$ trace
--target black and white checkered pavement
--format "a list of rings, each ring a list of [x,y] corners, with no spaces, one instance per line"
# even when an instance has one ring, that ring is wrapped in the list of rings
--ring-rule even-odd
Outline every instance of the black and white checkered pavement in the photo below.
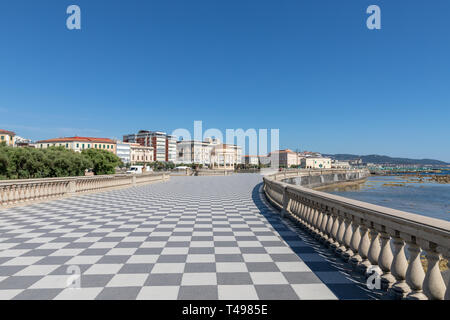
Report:
[[[172,177],[169,182],[61,199],[49,202],[0,210],[0,299],[312,299],[367,298],[362,290],[358,291],[352,280],[336,269],[299,236],[295,230],[279,218],[260,193],[261,176],[257,174],[237,174],[223,177]],[[311,271],[311,264],[322,263],[327,268]],[[342,296],[343,292],[351,292],[350,296]]]

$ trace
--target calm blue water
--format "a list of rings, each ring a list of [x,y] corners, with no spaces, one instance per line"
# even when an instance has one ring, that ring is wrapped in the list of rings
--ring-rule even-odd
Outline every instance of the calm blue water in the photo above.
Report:
[[[430,182],[425,178],[423,183],[414,183],[418,181],[413,177],[408,178],[397,176],[370,176],[365,183],[357,185],[342,187],[333,187],[326,189],[320,190],[342,196],[383,206],[450,221],[450,184],[441,184]],[[402,186],[394,186],[384,185],[389,183],[400,184],[405,184]]]

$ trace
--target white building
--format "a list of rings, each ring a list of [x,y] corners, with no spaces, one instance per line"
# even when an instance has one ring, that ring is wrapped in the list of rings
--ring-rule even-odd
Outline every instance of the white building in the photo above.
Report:
[[[305,158],[301,159],[301,166],[302,168],[311,169],[326,169],[331,168],[331,160],[330,158],[326,158],[320,157],[321,158],[315,157],[308,157],[310,158]]]
[[[209,166],[211,162],[211,151],[212,147],[210,143],[206,141],[197,141],[192,140],[188,141],[177,141],[177,163],[194,164],[200,164],[204,166]]]
[[[131,144],[129,143],[119,142],[119,140],[116,144],[116,155],[121,159],[124,164],[128,164],[131,163]]]
[[[169,162],[167,161],[176,162],[176,137],[166,134],[165,132],[157,131],[140,130],[137,134],[129,134],[123,136],[123,141],[131,143],[137,143],[143,146],[149,147],[153,147],[153,157],[154,161]]]
[[[203,141],[196,141],[192,140],[186,141],[177,141],[177,163],[196,164],[200,164],[205,166],[209,166],[213,168],[228,169],[233,169],[238,164],[242,163],[242,151],[241,147],[235,145],[223,144],[217,139],[208,138]]]

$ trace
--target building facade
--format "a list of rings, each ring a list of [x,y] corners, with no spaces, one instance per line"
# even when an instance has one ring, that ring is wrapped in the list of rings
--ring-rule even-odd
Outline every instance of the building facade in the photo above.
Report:
[[[131,162],[131,144],[118,141],[116,143],[116,154],[121,160],[124,164],[130,164]]]
[[[143,163],[147,163],[155,161],[153,157],[154,153],[153,147],[141,146],[143,145],[137,144],[131,144],[130,147],[130,156],[131,164]]]
[[[301,162],[301,157],[298,153],[293,151],[289,149],[284,149],[282,150],[277,150],[269,153],[268,156],[269,157],[272,164],[276,164],[278,160],[278,163],[279,167],[289,168],[293,166],[300,166]]]
[[[311,169],[327,169],[331,168],[331,159],[329,158],[324,158],[308,157],[310,158],[305,158],[301,160],[301,166],[302,168]]]
[[[242,148],[236,145],[226,144],[222,144],[218,139],[214,139],[211,143],[211,168],[216,169],[220,169],[233,170],[237,164],[242,164]]]
[[[5,130],[0,129],[0,143],[4,142],[7,146],[14,146],[15,144],[15,139],[16,135],[15,133],[11,131]]]
[[[211,151],[212,147],[211,144],[205,141],[197,141],[192,140],[188,141],[177,141],[177,155],[176,162],[182,164],[180,163],[191,164],[197,164],[205,166],[210,166],[211,160]]]
[[[64,138],[58,138],[45,140],[41,140],[36,142],[36,147],[44,149],[50,147],[58,147],[60,146],[79,152],[86,149],[100,149],[108,151],[116,154],[116,141],[106,138],[80,137],[66,137]]]
[[[167,134],[163,132],[155,131],[141,130],[136,134],[129,134],[123,136],[123,141],[130,143],[136,143],[142,146],[149,147],[153,147],[153,157],[154,161],[169,162],[167,161],[175,162],[176,160],[177,145],[176,144],[176,137]]]

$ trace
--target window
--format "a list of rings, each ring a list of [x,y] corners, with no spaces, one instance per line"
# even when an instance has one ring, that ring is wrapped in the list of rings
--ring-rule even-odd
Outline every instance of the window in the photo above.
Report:
[[[82,144],[82,149],[86,148],[85,147],[85,144]]]
[[[77,142],[76,147],[77,148],[79,148],[79,144]]]
[[[70,147],[69,146],[68,142],[67,144],[66,142],[66,148]]]
[[[2,141],[6,139],[5,138],[4,136],[1,136],[1,139]]]
[[[94,147],[97,148],[97,144],[95,144]]]
[[[88,144],[88,148],[91,148],[91,146],[92,145]]]

